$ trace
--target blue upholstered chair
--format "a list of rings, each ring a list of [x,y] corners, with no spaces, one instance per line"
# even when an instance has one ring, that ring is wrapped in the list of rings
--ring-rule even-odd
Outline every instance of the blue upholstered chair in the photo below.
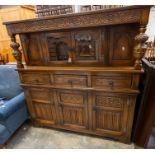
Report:
[[[4,144],[9,138],[23,123],[28,117],[26,105],[26,103],[23,91],[19,84],[19,79],[17,71],[14,70],[16,69],[15,65],[0,65],[0,145]]]

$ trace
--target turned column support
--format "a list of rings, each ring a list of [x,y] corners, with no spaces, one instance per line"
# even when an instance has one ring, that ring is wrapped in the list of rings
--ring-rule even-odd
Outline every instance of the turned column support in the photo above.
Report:
[[[141,69],[141,60],[143,57],[146,51],[147,46],[146,46],[145,42],[148,40],[148,36],[145,34],[146,28],[146,26],[145,25],[141,25],[139,30],[140,32],[135,38],[136,43],[134,49],[134,53],[135,61],[134,66],[136,70]]]
[[[19,49],[20,46],[19,43],[16,42],[16,40],[15,35],[11,35],[11,42],[10,46],[12,49],[12,53],[17,62],[17,68],[24,68],[24,65],[22,63],[22,54],[20,50]]]

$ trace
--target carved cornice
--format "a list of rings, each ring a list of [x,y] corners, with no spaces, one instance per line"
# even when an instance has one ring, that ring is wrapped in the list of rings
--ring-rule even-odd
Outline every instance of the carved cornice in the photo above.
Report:
[[[100,26],[127,23],[139,23],[140,21],[141,15],[141,11],[145,9],[147,10],[149,7],[149,6],[145,8],[138,7],[140,8],[128,9],[116,9],[112,11],[100,11],[89,13],[66,15],[48,18],[35,19],[27,20],[17,22],[13,22],[3,23],[6,24],[9,35],[21,33],[33,32],[54,30],[65,29],[75,28],[86,27]]]

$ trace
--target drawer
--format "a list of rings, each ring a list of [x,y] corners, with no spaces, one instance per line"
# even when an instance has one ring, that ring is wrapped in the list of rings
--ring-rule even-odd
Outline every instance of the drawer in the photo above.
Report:
[[[50,84],[50,76],[47,74],[41,74],[33,73],[29,74],[30,73],[26,74],[22,74],[21,77],[21,82],[23,83],[38,84]]]
[[[132,80],[131,75],[117,74],[106,74],[104,75],[93,75],[92,78],[92,87],[106,89],[106,90],[109,89],[107,90],[111,89],[109,90],[116,89],[127,89],[131,88],[131,84]]]
[[[55,74],[54,77],[54,84],[57,85],[63,86],[74,87],[87,87],[88,83],[87,85],[87,76],[85,75],[77,75],[61,74]]]
[[[49,90],[48,89],[38,88],[29,88],[29,92],[31,97],[31,100],[34,100],[44,102],[50,101],[50,97],[51,95]]]

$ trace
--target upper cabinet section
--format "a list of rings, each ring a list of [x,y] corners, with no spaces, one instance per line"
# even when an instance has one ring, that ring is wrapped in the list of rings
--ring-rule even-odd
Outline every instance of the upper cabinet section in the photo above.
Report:
[[[114,66],[133,65],[133,56],[134,38],[136,34],[138,27],[136,24],[131,24],[127,25],[123,25],[111,26],[107,27],[107,26],[95,28],[87,29],[79,29],[67,31],[34,33],[28,34],[21,34],[20,36],[25,57],[26,63],[29,65],[63,65],[79,65],[110,66]]]
[[[19,48],[19,45],[16,40],[16,34],[19,34],[21,41],[26,63],[27,65],[46,66],[72,66],[134,66],[134,68],[138,70],[141,69],[141,60],[144,55],[146,50],[145,43],[148,38],[145,32],[148,21],[150,9],[151,6],[148,5],[144,6],[130,6],[119,8],[97,11],[56,16],[51,17],[9,22],[3,23],[6,25],[8,33],[11,39],[11,45],[10,45],[13,50],[13,54],[17,62],[17,68],[24,68],[21,57],[22,54]]]

